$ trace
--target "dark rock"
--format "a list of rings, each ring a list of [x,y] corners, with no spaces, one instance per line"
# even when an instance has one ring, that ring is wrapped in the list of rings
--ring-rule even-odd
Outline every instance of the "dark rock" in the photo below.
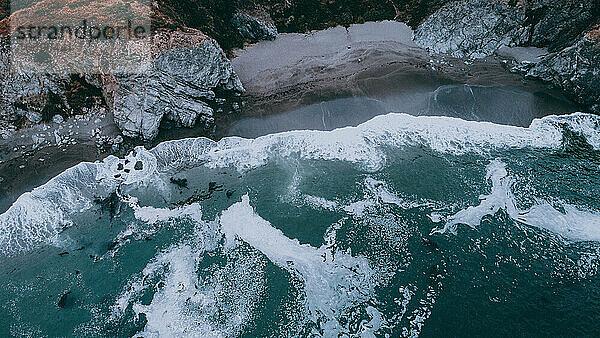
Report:
[[[188,186],[188,182],[186,178],[180,178],[182,179],[172,177],[170,180],[171,183],[176,185],[180,188],[187,188]]]
[[[117,247],[119,244],[119,242],[117,241],[113,241],[109,243],[107,249],[108,247],[108,251],[110,251]]]
[[[68,291],[62,295],[61,296],[58,301],[57,306],[60,308],[64,308],[72,306],[73,302],[73,300],[71,296],[69,296],[73,293],[70,291]]]
[[[143,162],[138,160],[135,164],[134,167],[135,170],[142,170],[143,168]]]
[[[240,34],[245,38],[252,42],[256,42],[262,40],[274,40],[278,35],[277,29],[269,16],[265,11],[257,15],[251,15],[244,13],[237,13],[233,16],[232,21],[233,26],[237,28]]]
[[[102,199],[98,198],[94,199],[94,203],[99,204],[101,212],[108,212],[111,219],[120,212],[121,201],[118,195],[114,192],[107,197]]]

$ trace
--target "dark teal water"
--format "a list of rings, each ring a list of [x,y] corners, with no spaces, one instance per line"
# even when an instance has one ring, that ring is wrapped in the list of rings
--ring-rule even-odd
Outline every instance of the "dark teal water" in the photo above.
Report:
[[[298,132],[252,140],[231,139],[216,145],[208,142],[172,143],[149,152],[138,150],[125,167],[141,159],[144,164],[143,174],[111,178],[117,158],[71,175],[19,200],[15,207],[35,209],[17,220],[10,210],[1,216],[3,253],[0,262],[0,336],[247,336],[364,336],[591,336],[600,331],[600,158],[597,117],[582,115],[538,121],[544,127],[518,128],[441,118],[435,119],[390,115],[360,127],[331,132]],[[44,201],[60,191],[61,215],[70,220],[56,228],[47,221],[60,223]],[[32,226],[47,225],[46,233]],[[16,242],[16,234],[30,239]]]

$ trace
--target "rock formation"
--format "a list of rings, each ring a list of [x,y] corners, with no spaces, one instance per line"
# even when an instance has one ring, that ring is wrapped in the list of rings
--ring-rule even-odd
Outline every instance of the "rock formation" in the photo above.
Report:
[[[276,38],[278,34],[277,29],[270,17],[266,12],[261,12],[258,14],[252,15],[244,13],[237,13],[232,17],[232,22],[242,36],[252,42],[256,42],[260,40],[272,40]]]
[[[502,1],[488,0],[467,0],[447,4],[427,19],[415,30],[415,42],[422,47],[434,53],[446,53],[456,57],[464,57],[481,58],[492,54],[501,47],[520,45],[527,40],[528,30],[522,25],[525,21],[525,12],[519,7],[513,7]]]
[[[10,58],[11,52],[6,40],[0,39],[0,137],[8,136],[14,130],[29,125],[51,120],[56,115],[67,117],[73,114],[73,105],[79,109],[88,108],[101,103],[101,95],[99,91],[92,88],[80,76],[67,74],[36,74],[15,73],[10,71]]]
[[[542,79],[558,86],[565,91],[572,94],[580,103],[590,107],[592,111],[600,113],[600,27],[597,27],[578,40],[574,45],[563,49],[548,56],[528,71],[527,76]]]
[[[448,3],[421,23],[415,31],[415,42],[433,53],[447,53],[456,57],[482,58],[493,54],[502,47],[529,46],[546,48],[551,53],[536,65],[529,65],[527,75],[551,82],[564,90],[579,102],[598,111],[600,107],[600,56],[599,40],[596,25],[600,23],[600,1],[552,0],[507,1],[503,0],[462,0]]]
[[[72,74],[16,73],[11,72],[9,66],[11,50],[6,38],[0,38],[0,136],[7,136],[16,129],[44,121],[51,121],[56,114],[65,118],[74,114],[81,114],[84,107],[91,108],[90,105],[106,106],[113,115],[115,124],[119,127],[125,136],[149,141],[155,138],[162,122],[168,122],[178,126],[191,127],[199,124],[210,134],[214,127],[214,108],[220,112],[229,111],[239,104],[237,97],[245,91],[225,54],[217,42],[197,30],[183,27],[175,30],[157,29],[151,40],[151,66],[138,74],[88,74],[84,76]],[[0,21],[1,32],[6,33],[10,17]]]
[[[214,112],[212,106],[216,104],[217,94],[234,96],[244,92],[243,86],[235,73],[229,61],[217,43],[197,30],[189,29],[185,31],[161,32],[154,37],[153,48],[156,52],[152,68],[146,73],[137,76],[127,75],[116,75],[102,77],[102,85],[108,105],[113,113],[115,122],[126,136],[147,140],[151,140],[157,135],[159,127],[163,118],[184,127],[193,127],[198,121],[208,132],[214,128]]]

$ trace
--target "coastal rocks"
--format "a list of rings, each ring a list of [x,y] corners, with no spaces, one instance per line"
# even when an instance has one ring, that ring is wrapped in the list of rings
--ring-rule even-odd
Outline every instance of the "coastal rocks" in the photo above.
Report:
[[[72,116],[87,115],[93,111],[100,111],[104,109],[102,94],[99,89],[86,82],[85,78],[76,74],[36,73],[17,73],[10,70],[11,49],[7,41],[0,37],[0,139],[8,138],[17,130],[31,127],[44,122],[49,123],[59,118],[65,119]]]
[[[124,136],[150,141],[155,138],[163,121],[175,126],[192,127],[199,124],[209,134],[214,131],[214,110],[229,109],[244,89],[225,54],[217,42],[196,29],[184,28],[179,30],[157,29],[150,40],[151,65],[135,73],[87,74],[13,74],[10,70],[10,47],[8,41],[0,38],[0,137],[9,137],[14,131],[43,122],[52,122],[55,116],[60,116],[64,119],[74,115],[89,115],[106,107]],[[8,19],[1,21],[6,24]]]
[[[420,46],[434,53],[448,53],[455,57],[481,58],[491,54],[501,47],[520,45],[527,40],[527,29],[522,25],[526,17],[523,8],[509,6],[506,2],[491,0],[468,0],[449,3],[425,20],[415,31],[415,42]]]
[[[492,54],[499,48],[509,46],[524,46],[547,47],[553,52],[573,44],[578,37],[599,21],[600,5],[599,1],[547,0],[506,1],[502,0],[464,0],[448,3],[421,23],[415,31],[415,43],[435,53],[447,53],[457,57],[481,58]]]
[[[65,89],[69,80],[68,76],[41,74],[15,74],[10,72],[9,65],[10,50],[7,44],[0,43],[0,138],[6,137],[15,130],[25,125],[39,123],[43,120],[49,120],[56,112],[70,110],[68,101],[65,95]]]
[[[539,47],[547,47],[552,52],[558,51],[575,43],[580,38],[582,33],[589,31],[591,27],[600,22],[600,1],[594,0],[589,1],[573,0],[529,0],[524,2],[526,14],[526,20],[525,25],[528,26],[529,34],[527,45]]]
[[[565,91],[570,93],[581,103],[591,107],[595,111],[600,113],[600,26],[594,30],[589,32],[574,45],[564,49],[547,57],[528,71],[527,76],[530,77],[540,78],[546,81],[551,82]]]
[[[259,14],[253,16],[245,13],[237,13],[233,16],[232,21],[233,26],[237,28],[240,34],[246,39],[252,42],[256,42],[262,40],[274,40],[278,35],[277,29],[268,14],[264,12],[260,12]]]
[[[164,119],[181,126],[190,127],[200,123],[209,131],[214,128],[213,110],[210,106],[217,97],[215,91],[236,94],[244,92],[244,88],[222,50],[215,41],[206,37],[198,31],[190,30],[186,32],[177,32],[160,34],[156,37],[155,48],[157,55],[150,70],[145,74],[135,76],[125,75],[103,78],[106,100],[113,112],[115,122],[124,135],[149,141],[156,137],[159,127]]]
[[[579,102],[600,111],[600,53],[598,28],[591,28],[600,23],[600,1],[546,0],[505,1],[501,0],[464,0],[447,4],[420,24],[415,33],[415,43],[433,53],[446,53],[456,57],[481,58],[494,54],[504,47],[523,46],[545,48],[550,54],[534,62],[523,62],[512,69],[526,74],[530,77],[540,78],[561,88]]]

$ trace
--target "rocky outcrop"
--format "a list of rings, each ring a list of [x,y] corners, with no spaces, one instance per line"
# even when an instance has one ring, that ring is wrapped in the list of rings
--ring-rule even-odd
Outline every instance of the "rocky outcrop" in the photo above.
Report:
[[[68,67],[64,75],[47,74],[39,72],[28,74],[12,74],[9,69],[10,49],[6,40],[0,46],[0,129],[5,136],[19,128],[44,121],[52,121],[57,114],[65,118],[73,115],[84,114],[90,104],[105,106],[112,115],[115,123],[125,136],[149,141],[156,137],[162,122],[184,127],[201,126],[209,133],[214,129],[214,113],[234,110],[239,106],[237,96],[245,91],[225,54],[217,42],[195,29],[182,27],[177,29],[155,29],[150,44],[150,66],[135,74],[114,72],[85,72],[86,76],[68,73]],[[100,9],[80,0],[69,0],[71,5],[57,14],[68,17],[81,17],[76,13],[94,12],[98,11],[105,15],[104,7],[115,3],[102,1]],[[52,1],[40,1],[34,7],[12,14],[35,15],[52,5]],[[0,20],[0,38],[7,33],[9,18]],[[153,22],[174,20],[163,13],[157,12]]]
[[[564,49],[547,57],[528,71],[527,76],[531,77],[540,78],[546,81],[551,82],[567,92],[572,94],[580,103],[590,106],[593,111],[600,113],[600,27],[595,30],[590,31],[574,45]]]
[[[492,0],[468,0],[448,4],[424,21],[417,29],[415,33],[415,42],[419,45],[434,53],[447,53],[457,57],[465,57],[480,58],[491,54],[501,47],[519,45],[526,41],[528,30],[522,25],[526,17],[522,8],[512,7],[505,2]]]
[[[161,121],[168,120],[180,126],[191,127],[198,124],[210,132],[214,127],[214,112],[212,106],[216,106],[217,94],[234,96],[244,92],[243,86],[235,73],[230,63],[217,43],[196,30],[165,32],[157,34],[154,38],[154,49],[156,53],[151,69],[146,73],[134,76],[130,75],[107,76],[102,79],[106,100],[114,116],[115,122],[124,135],[149,141],[156,137]]]
[[[493,54],[502,47],[522,46],[545,47],[550,53],[536,65],[530,64],[515,69],[526,71],[528,76],[544,79],[563,89],[579,102],[600,111],[600,49],[598,45],[598,32],[591,28],[600,22],[600,1],[552,0],[534,0],[516,1],[494,0],[463,0],[446,4],[420,24],[415,33],[415,42],[433,53],[446,53],[458,57],[482,58]]]
[[[55,114],[65,118],[74,114],[80,114],[83,107],[91,108],[95,105],[105,105],[112,113],[115,123],[125,136],[149,141],[155,138],[162,122],[168,122],[177,126],[190,127],[198,125],[210,133],[214,130],[214,108],[221,112],[237,106],[235,98],[245,91],[225,54],[216,42],[196,30],[188,29],[184,31],[160,31],[153,37],[152,48],[153,60],[151,68],[140,74],[87,75],[83,78],[69,74],[62,75],[37,73],[33,74],[14,74],[9,70],[10,48],[6,42],[0,45],[0,137],[6,137],[17,129],[45,121],[52,121]],[[90,99],[95,102],[81,102]]]
[[[526,42],[527,46],[548,47],[551,53],[574,44],[580,38],[582,34],[588,31],[595,25],[600,23],[600,1],[596,0],[529,0],[524,2],[524,6],[526,15],[526,21],[524,24],[529,30],[529,36]]]
[[[243,37],[251,42],[256,42],[262,40],[274,40],[278,35],[277,29],[269,16],[266,12],[260,12],[260,13],[252,15],[244,13],[236,13],[232,19],[232,23]]]
[[[73,114],[73,105],[77,105],[81,108],[90,108],[101,101],[100,94],[88,91],[85,85],[78,76],[67,74],[31,74],[11,72],[9,66],[11,52],[6,40],[0,42],[0,137],[6,137],[16,129],[45,121],[51,121],[56,114],[66,118]]]
[[[531,0],[521,1],[489,0],[464,0],[449,3],[423,21],[417,28],[415,34],[415,43],[435,53],[447,53],[457,57],[467,57],[480,58],[493,54],[497,49],[507,46],[525,46],[548,47],[550,51],[555,51],[573,44],[582,34],[590,29],[600,20],[600,1],[554,0]]]

